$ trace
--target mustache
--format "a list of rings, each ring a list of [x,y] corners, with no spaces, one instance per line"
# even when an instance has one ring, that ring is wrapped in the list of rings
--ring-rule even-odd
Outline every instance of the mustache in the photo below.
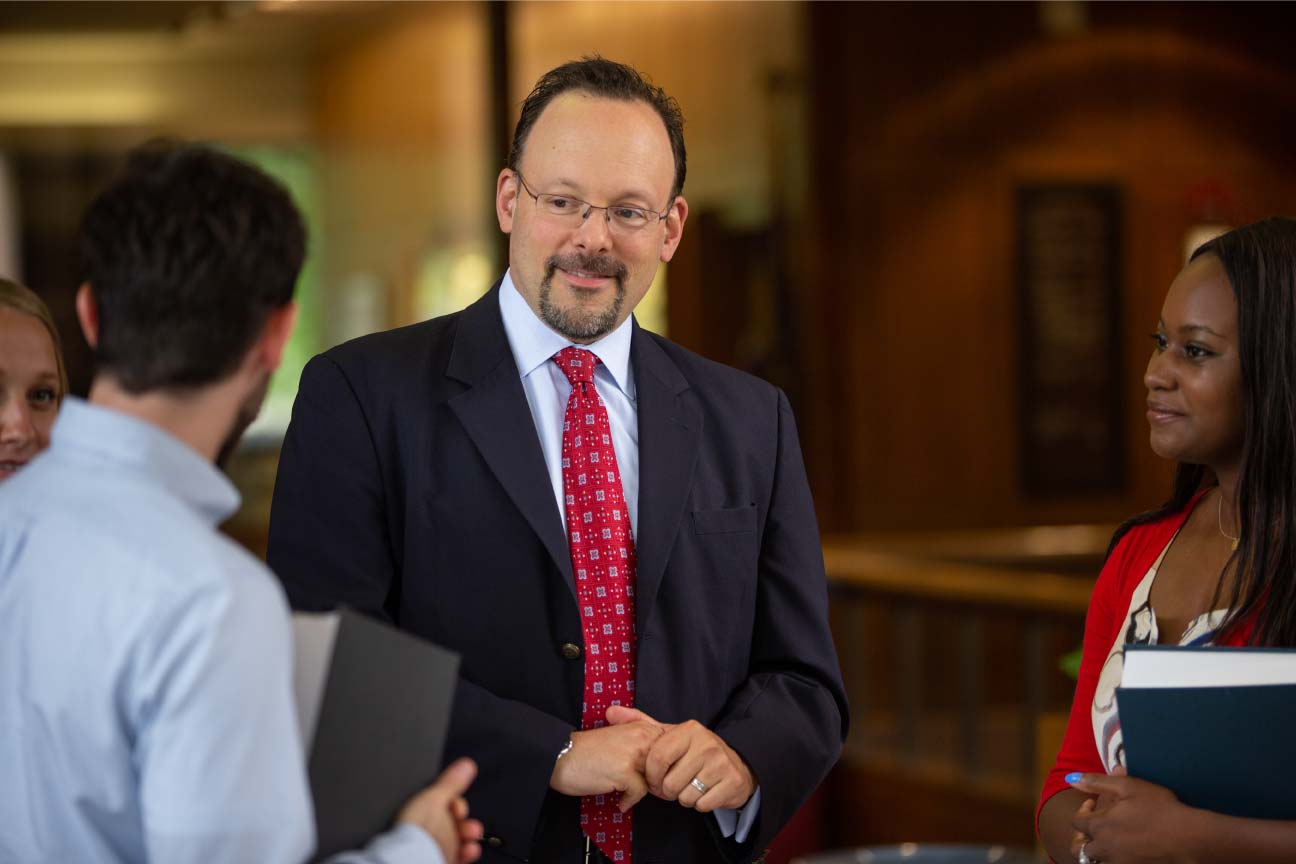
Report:
[[[609,256],[570,253],[551,256],[546,263],[546,277],[552,277],[556,269],[562,269],[568,271],[576,271],[622,280],[626,277],[628,271],[625,264]]]

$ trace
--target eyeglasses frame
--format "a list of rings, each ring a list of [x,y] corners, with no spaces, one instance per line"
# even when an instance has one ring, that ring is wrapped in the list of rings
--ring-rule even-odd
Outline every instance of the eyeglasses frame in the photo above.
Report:
[[[526,182],[519,169],[510,169],[527,195],[533,199],[538,207],[540,196],[545,196],[566,198],[586,208],[581,215],[581,222],[587,221],[594,210],[603,210],[605,218],[605,222],[610,228],[614,224],[611,218],[610,209],[620,206],[629,207],[656,216],[658,224],[666,220],[671,212],[670,204],[664,212],[653,211],[649,208],[615,203],[608,205],[595,205],[573,195],[559,195],[555,193],[534,193]],[[640,228],[628,230],[636,234],[653,223],[649,222]]]

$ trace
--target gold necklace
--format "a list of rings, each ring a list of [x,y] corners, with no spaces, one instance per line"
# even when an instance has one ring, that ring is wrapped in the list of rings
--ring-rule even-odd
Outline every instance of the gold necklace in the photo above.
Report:
[[[1217,498],[1217,524],[1219,533],[1227,539],[1231,541],[1231,551],[1236,551],[1239,545],[1240,537],[1233,537],[1225,532],[1222,525],[1222,503],[1223,497],[1221,492]]]

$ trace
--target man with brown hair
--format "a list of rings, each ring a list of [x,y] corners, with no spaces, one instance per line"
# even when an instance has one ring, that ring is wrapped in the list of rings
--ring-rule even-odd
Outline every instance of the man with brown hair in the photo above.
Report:
[[[284,447],[272,510],[269,557],[295,605],[316,609],[344,603],[457,650],[464,659],[448,748],[479,760],[483,775],[468,797],[487,830],[483,861],[751,862],[817,785],[839,754],[848,713],[827,621],[827,598],[817,527],[790,409],[782,392],[760,380],[706,360],[638,327],[630,314],[679,244],[687,215],[682,118],[674,101],[628,66],[593,57],[546,72],[523,106],[509,162],[496,179],[496,217],[510,239],[509,271],[482,299],[460,313],[347,343],[314,359],[305,371]]]

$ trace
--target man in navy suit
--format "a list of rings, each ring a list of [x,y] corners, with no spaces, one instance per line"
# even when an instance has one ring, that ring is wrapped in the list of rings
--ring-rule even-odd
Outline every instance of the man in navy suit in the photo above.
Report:
[[[510,239],[509,270],[484,297],[460,313],[348,342],[317,357],[306,367],[282,453],[270,525],[269,560],[298,608],[346,604],[460,652],[463,662],[446,756],[471,755],[482,767],[469,799],[487,832],[484,861],[752,862],[810,794],[838,757],[849,719],[827,618],[827,595],[817,527],[792,415],[784,394],[758,379],[699,357],[639,327],[630,314],[679,243],[687,215],[682,119],[675,101],[624,65],[593,57],[550,70],[523,104],[508,163],[497,179],[496,216]]]

